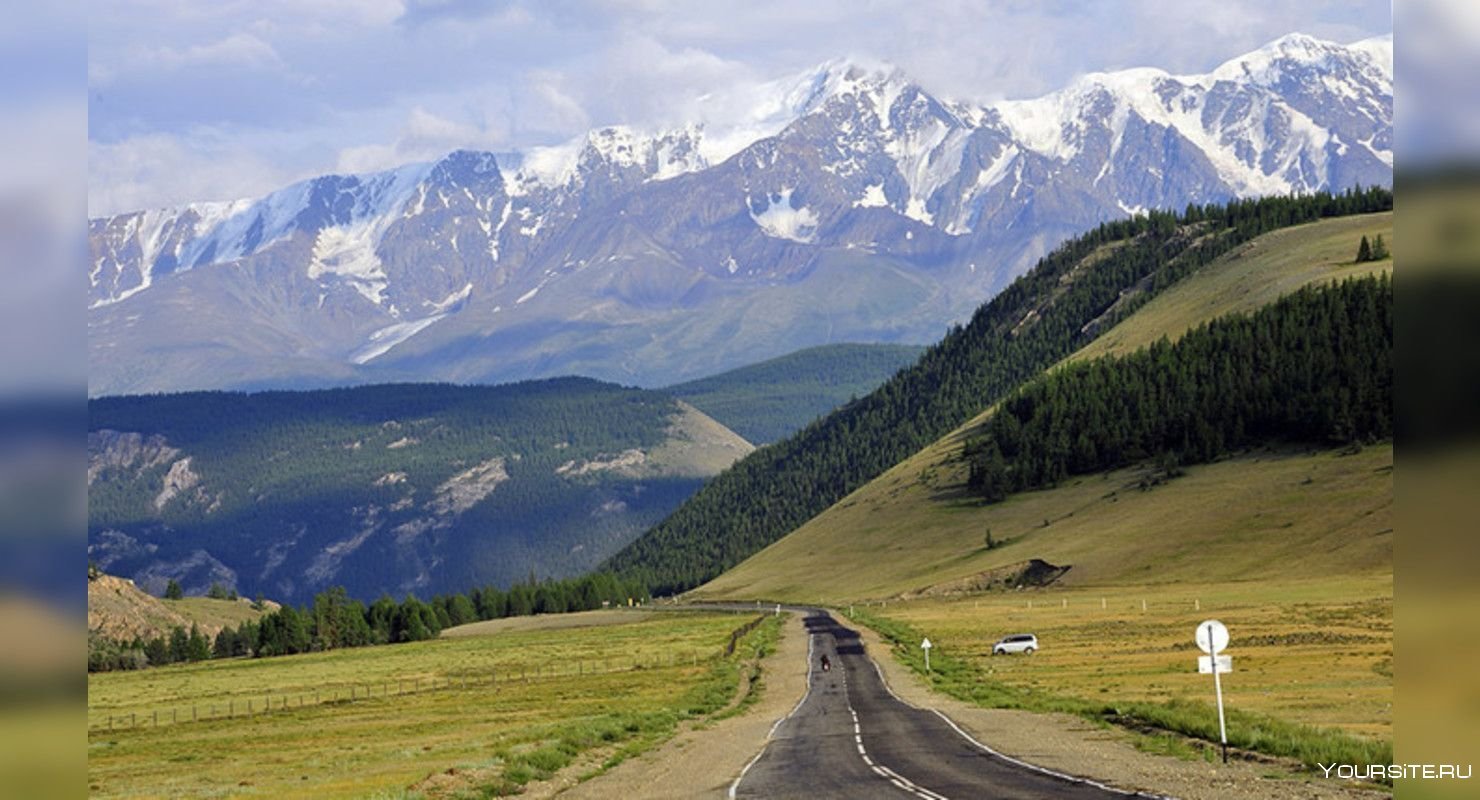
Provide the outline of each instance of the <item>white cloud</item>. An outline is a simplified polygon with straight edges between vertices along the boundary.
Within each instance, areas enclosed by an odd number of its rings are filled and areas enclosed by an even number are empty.
[[[757,0],[729,4],[649,0],[220,0],[122,0],[96,6],[89,27],[89,121],[93,207],[176,202],[193,185],[207,198],[258,193],[266,177],[377,169],[463,147],[503,149],[563,142],[591,127],[619,123],[647,129],[707,118],[711,131],[752,120],[764,104],[757,87],[837,57],[892,62],[935,94],[979,101],[1040,95],[1087,71],[1153,65],[1175,72],[1199,72],[1295,29],[1345,42],[1392,30],[1384,0],[1246,1],[1231,13],[1222,0],[1122,0],[1116,3],[1048,4],[1011,0],[940,0],[925,7],[914,0],[814,0]],[[166,141],[199,177],[141,164]],[[133,159],[121,167],[102,163],[113,157]]]
[[[147,134],[112,143],[90,143],[88,149],[88,211],[89,217],[204,200],[228,200],[260,195],[312,174],[312,170],[294,172],[249,145],[233,143],[201,131],[187,135]]]
[[[206,65],[220,65],[238,67],[283,67],[283,60],[271,45],[251,33],[239,32],[207,44],[190,46],[181,50],[165,47],[146,52],[146,57],[172,68]]]
[[[369,144],[349,147],[340,151],[335,171],[347,173],[361,173],[387,169],[411,162],[433,160],[453,150],[461,148],[480,149],[494,149],[503,142],[503,133],[441,117],[417,106],[411,112],[396,140],[389,144]]]

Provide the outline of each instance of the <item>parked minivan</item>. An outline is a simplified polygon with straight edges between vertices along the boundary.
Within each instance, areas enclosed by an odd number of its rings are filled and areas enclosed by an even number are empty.
[[[1005,637],[994,645],[992,649],[993,655],[1003,655],[1011,653],[1018,653],[1031,654],[1038,649],[1038,642],[1034,634],[1019,634]]]

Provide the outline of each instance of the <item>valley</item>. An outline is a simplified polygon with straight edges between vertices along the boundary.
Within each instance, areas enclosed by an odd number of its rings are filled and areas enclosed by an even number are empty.
[[[93,9],[88,38],[88,234],[71,270],[86,276],[86,476],[77,492],[18,498],[72,510],[85,522],[88,571],[86,684],[65,682],[62,649],[37,635],[61,614],[15,606],[22,718],[57,728],[44,702],[84,685],[87,795],[100,798],[207,797],[453,800],[588,798],[1373,800],[1409,790],[1407,779],[1330,772],[1412,761],[1397,724],[1395,253],[1411,246],[1394,212],[1394,43],[1391,8],[1194,9],[861,4],[831,11],[645,3],[594,7],[396,1],[339,8]],[[1226,625],[1232,669],[1204,674],[1193,632]],[[66,568],[34,556],[11,565],[38,586]]]

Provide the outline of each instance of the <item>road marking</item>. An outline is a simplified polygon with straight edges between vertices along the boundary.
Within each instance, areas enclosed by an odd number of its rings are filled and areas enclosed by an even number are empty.
[[[1018,766],[1063,780],[1088,785],[1106,791],[1130,797],[1152,798],[1154,800],[1173,800],[1169,796],[1150,794],[1125,790],[1090,779],[1061,772],[1043,767],[1006,755],[975,739],[946,715],[935,708],[923,708],[903,699],[892,689],[877,662],[870,658],[880,681],[892,697],[899,702],[918,711],[928,711],[938,716],[966,740],[978,748],[991,755]]]
[[[728,789],[728,798],[736,798],[739,785],[751,767],[760,760],[767,750],[779,726],[792,717],[805,703],[809,696],[812,687],[813,665],[813,657],[816,634],[808,633],[808,666],[806,688],[803,696],[788,714],[774,723],[767,735],[765,743],[761,749],[746,765]]]
[[[862,741],[858,715],[851,703],[846,667],[840,674],[844,691],[844,699],[854,723],[856,745],[862,759],[872,772],[888,781],[900,789],[925,800],[948,800],[948,798],[916,784],[881,764],[877,764],[870,758]]]

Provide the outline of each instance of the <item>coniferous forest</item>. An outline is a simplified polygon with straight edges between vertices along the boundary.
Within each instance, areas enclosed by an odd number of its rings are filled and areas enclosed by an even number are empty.
[[[504,590],[492,585],[462,593],[437,595],[428,602],[408,594],[400,603],[385,594],[368,606],[350,597],[343,587],[333,587],[317,594],[311,606],[300,608],[288,605],[237,626],[223,628],[211,642],[196,628],[175,627],[169,635],[126,642],[114,641],[89,633],[89,671],[114,671],[217,658],[278,656],[335,649],[417,641],[435,638],[447,628],[479,621],[516,616],[583,611],[644,601],[649,597],[643,587],[602,572],[570,579],[520,582]]]
[[[1190,331],[1174,344],[1164,340],[1133,354],[1068,366],[1031,383],[1009,397],[966,445],[970,487],[990,502],[1014,492],[1050,486],[1070,476],[1106,470],[1157,457],[1171,464],[1204,463],[1236,449],[1276,442],[1340,445],[1392,437],[1393,316],[1391,279],[1380,276],[1319,288],[1307,287],[1254,314],[1225,317]]]
[[[644,582],[655,594],[673,593],[699,585],[795,529],[843,497],[976,414],[1066,356],[1188,274],[1250,239],[1269,231],[1324,218],[1391,210],[1392,193],[1371,187],[1342,193],[1240,200],[1221,205],[1189,206],[1181,214],[1159,212],[1104,224],[1056,249],[922,356],[919,361],[870,394],[851,403],[784,440],[751,454],[709,483],[663,521],[607,561],[604,567]]]

